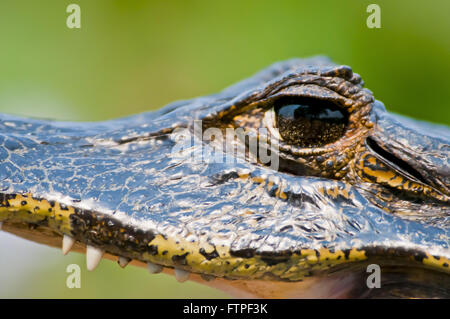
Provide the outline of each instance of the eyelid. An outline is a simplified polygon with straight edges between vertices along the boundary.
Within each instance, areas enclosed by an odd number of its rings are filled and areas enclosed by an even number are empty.
[[[273,106],[272,108],[271,108],[265,112],[263,120],[264,125],[268,128],[271,134],[272,135],[276,138],[280,140],[283,140],[278,130],[275,126],[276,120],[276,116],[275,111]]]

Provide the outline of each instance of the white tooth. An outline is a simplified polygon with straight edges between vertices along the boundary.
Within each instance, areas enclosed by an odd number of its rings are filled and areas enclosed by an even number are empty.
[[[152,274],[160,273],[163,269],[163,267],[159,265],[151,263],[152,262],[147,262],[147,267],[148,271]]]
[[[87,268],[89,271],[93,271],[97,267],[101,260],[105,252],[102,250],[98,248],[88,245],[87,244],[86,254]]]
[[[127,265],[130,261],[130,259],[128,258],[119,256],[118,259],[118,264],[121,265],[119,266],[123,268],[127,266]]]
[[[73,246],[75,242],[75,239],[65,234],[63,235],[62,246],[62,251],[65,256],[69,251],[70,251]]]
[[[184,281],[188,280],[189,276],[190,273],[184,270],[179,269],[175,268],[175,277],[178,282],[186,282]]]

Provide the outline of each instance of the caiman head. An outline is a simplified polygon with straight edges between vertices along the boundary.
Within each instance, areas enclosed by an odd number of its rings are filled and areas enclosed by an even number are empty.
[[[291,60],[275,64],[252,77],[214,95],[173,103],[157,111],[100,123],[71,123],[22,118],[6,115],[0,116],[0,221],[4,230],[35,241],[87,253],[87,268],[93,270],[103,256],[116,259],[122,267],[129,262],[147,267],[153,273],[162,271],[174,274],[180,282],[189,278],[246,297],[450,297],[449,240],[450,131],[447,127],[432,125],[387,113],[384,106],[363,85],[362,79],[347,66],[335,65],[324,57]],[[372,276],[379,269],[379,283]]]

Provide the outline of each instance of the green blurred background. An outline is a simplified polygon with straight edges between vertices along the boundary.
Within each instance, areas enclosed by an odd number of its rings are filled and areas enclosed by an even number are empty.
[[[349,65],[362,76],[366,84],[389,110],[424,120],[450,124],[450,35],[450,1],[313,1],[184,1],[42,0],[2,0],[0,6],[0,112],[55,119],[93,121],[113,118],[158,108],[172,101],[213,93],[250,75],[273,62],[294,57],[304,57],[319,54],[329,55],[337,63]],[[86,272],[84,256],[72,253],[64,257],[56,250],[24,241],[2,233],[0,237],[0,298],[115,297],[133,298],[150,297],[167,298],[228,297],[223,293],[192,283],[179,284],[171,277],[164,275],[148,275],[145,270],[132,267],[121,269],[114,263],[105,260],[93,274]],[[66,289],[66,265],[76,262],[82,266],[82,289]],[[71,2],[81,6],[82,29],[66,28],[66,8]],[[374,2],[381,6],[381,29],[368,29],[366,7]]]

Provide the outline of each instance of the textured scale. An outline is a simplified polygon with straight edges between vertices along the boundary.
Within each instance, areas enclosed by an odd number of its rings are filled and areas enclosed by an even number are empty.
[[[383,257],[401,258],[448,273],[450,211],[448,197],[449,178],[450,130],[442,126],[434,126],[429,130],[427,124],[386,113],[381,102],[375,101],[370,91],[362,88],[362,80],[347,67],[336,66],[324,58],[281,62],[215,95],[173,103],[158,111],[140,114],[121,119],[96,123],[73,123],[21,118],[9,115],[0,115],[0,222],[34,224],[74,238],[85,245],[92,245],[122,258],[122,264],[131,259],[182,269],[190,272],[229,278],[297,281],[317,270],[326,270],[339,264]],[[232,163],[209,163],[191,161],[198,150],[196,146],[175,154],[171,153],[176,143],[171,132],[178,127],[191,127],[194,120],[202,119],[209,123],[231,122],[229,114],[238,114],[244,107],[275,94],[325,98],[345,104],[354,113],[355,137],[336,143],[336,152],[325,153],[321,150],[297,150],[285,145],[286,159],[297,159],[309,174],[294,174],[290,171],[274,171],[269,167],[248,162]],[[383,148],[410,163],[430,182],[427,202],[409,202],[388,187],[371,173],[362,155],[368,152],[364,138],[369,135]],[[397,189],[410,191],[416,186],[402,183]],[[341,156],[349,149],[347,158]]]

